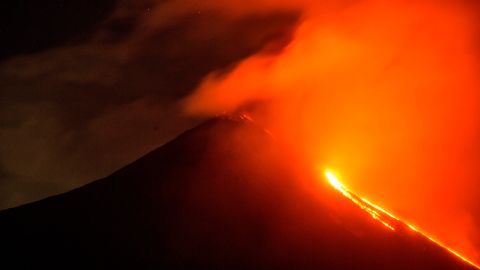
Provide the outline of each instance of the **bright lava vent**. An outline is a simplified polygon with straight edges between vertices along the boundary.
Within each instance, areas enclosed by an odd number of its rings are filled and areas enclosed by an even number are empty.
[[[409,229],[418,233],[430,240],[465,262],[479,269],[480,267],[471,261],[461,255],[457,252],[449,248],[437,240],[429,236],[415,227],[401,220],[392,214],[388,212],[380,207],[357,195],[351,191],[343,184],[340,181],[332,171],[326,170],[324,174],[330,185],[344,196],[360,207],[363,210],[369,214],[372,218],[376,220],[382,224],[387,228],[392,231],[396,231],[398,226],[402,226],[406,225]]]

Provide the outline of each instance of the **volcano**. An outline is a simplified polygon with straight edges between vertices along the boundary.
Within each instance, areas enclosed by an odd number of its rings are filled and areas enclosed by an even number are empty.
[[[476,269],[419,233],[395,223],[396,230],[391,230],[380,223],[329,185],[326,179],[310,171],[270,134],[247,119],[223,117],[211,120],[182,134],[177,138],[109,176],[77,189],[33,203],[0,212],[1,265],[6,269],[152,269],[402,269]]]

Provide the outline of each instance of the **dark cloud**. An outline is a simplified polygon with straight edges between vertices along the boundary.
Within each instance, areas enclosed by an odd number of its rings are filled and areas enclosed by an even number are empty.
[[[68,1],[56,0],[37,1],[35,0],[6,0],[0,2],[0,32],[3,38],[0,47],[0,59],[4,59],[16,54],[38,52],[48,48],[62,46],[72,41],[72,39],[80,40],[87,39],[89,33],[93,31],[99,22],[103,20],[114,10],[116,0],[103,0],[91,2],[87,2],[79,0],[72,0]]]
[[[43,8],[33,4],[27,8],[34,15],[29,24],[53,13],[52,19],[16,34],[8,34],[11,39],[2,51],[5,60],[0,65],[0,163],[2,167],[0,208],[6,208],[70,189],[106,175],[168,140],[198,120],[185,118],[179,113],[177,102],[192,91],[204,76],[215,70],[229,69],[242,59],[265,48],[279,48],[286,44],[299,16],[295,11],[275,11],[267,13],[254,13],[233,17],[213,9],[177,9],[174,1],[125,1],[114,3],[108,1],[78,7],[79,0],[65,5],[62,1],[51,1]],[[27,25],[18,19],[9,31]],[[40,43],[25,44],[39,37]],[[75,13],[71,19],[64,16]],[[169,4],[164,10],[164,2]],[[52,33],[51,39],[45,37]]]

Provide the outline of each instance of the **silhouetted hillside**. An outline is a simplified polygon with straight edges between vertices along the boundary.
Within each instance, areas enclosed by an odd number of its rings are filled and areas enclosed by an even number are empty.
[[[73,191],[16,208],[0,212],[0,268],[7,269],[197,269],[397,269],[474,269],[413,231],[395,232],[388,230],[304,168],[267,133],[248,121],[222,118],[209,121],[183,134],[174,140],[109,176]]]

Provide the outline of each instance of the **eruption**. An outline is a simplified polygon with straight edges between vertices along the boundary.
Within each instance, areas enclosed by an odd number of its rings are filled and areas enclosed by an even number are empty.
[[[480,175],[479,168],[480,157],[478,153],[480,113],[479,75],[475,4],[467,1],[339,1],[320,4],[316,1],[282,1],[277,5],[272,1],[260,1],[263,10],[294,8],[303,10],[303,16],[289,44],[276,55],[260,53],[242,61],[229,71],[210,74],[193,94],[185,99],[183,104],[186,112],[193,115],[215,115],[238,111],[246,111],[260,124],[275,134],[276,138],[293,149],[315,168],[316,164],[326,164],[339,169],[349,182],[348,186],[391,209],[403,219],[412,221],[437,239],[475,261],[480,263],[479,247],[472,238],[477,229],[474,213],[479,210],[476,201],[478,195],[474,188]],[[384,213],[350,193],[335,182],[334,186],[355,198],[381,220]],[[248,12],[247,6],[238,2],[212,1],[223,9],[234,11],[239,4],[242,12]]]
[[[351,191],[346,188],[338,179],[334,173],[329,170],[325,170],[324,174],[327,179],[332,187],[333,187],[338,191],[344,196],[350,200],[372,216],[376,220],[377,220],[386,227],[393,231],[396,230],[394,226],[402,226],[406,225],[410,229],[418,233],[445,249],[452,254],[471,265],[479,269],[480,267],[471,261],[461,255],[457,252],[449,248],[443,244],[439,241],[429,236],[412,225],[402,221],[398,218],[393,215],[380,207],[372,203],[365,199],[358,196]],[[388,221],[389,218],[392,221]]]
[[[332,172],[327,170],[325,171],[325,175],[331,185],[343,195],[371,215],[372,217],[377,220],[390,230],[395,231],[395,228],[386,220],[381,216],[387,215],[394,219],[394,216],[377,206],[376,206],[364,199],[356,195],[345,187]]]

